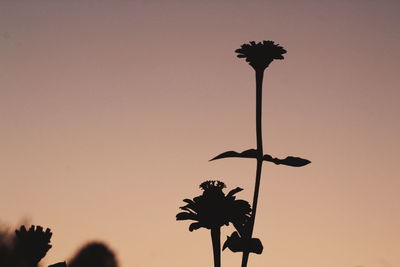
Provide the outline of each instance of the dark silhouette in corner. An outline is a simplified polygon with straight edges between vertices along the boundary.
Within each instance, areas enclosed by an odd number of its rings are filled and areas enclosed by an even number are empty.
[[[52,232],[48,227],[44,232],[42,227],[32,225],[28,230],[23,226],[16,230],[14,235],[4,230],[0,232],[0,266],[13,267],[38,267],[41,260],[47,253],[52,246],[50,243]],[[58,263],[57,267],[66,267],[65,261],[64,263]]]
[[[52,235],[51,229],[47,228],[44,232],[43,227],[33,225],[27,230],[25,226],[22,226],[13,233],[4,229],[0,229],[0,267],[40,267],[40,261],[45,257],[47,253],[52,247],[50,243]],[[77,252],[68,265],[70,267],[119,267],[114,252],[104,244],[99,242],[93,242],[87,244]],[[67,267],[67,263],[65,261],[49,265],[49,267]]]
[[[44,232],[42,226],[32,226],[27,230],[23,225],[19,229],[15,231],[16,235],[15,242],[15,251],[18,256],[18,258],[23,259],[26,264],[30,267],[34,267],[38,265],[39,261],[44,258],[47,253],[52,246],[50,243],[52,233],[48,227]]]

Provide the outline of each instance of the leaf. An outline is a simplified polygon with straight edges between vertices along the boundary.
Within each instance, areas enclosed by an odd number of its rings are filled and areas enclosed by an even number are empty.
[[[257,158],[257,150],[253,149],[250,149],[246,150],[240,153],[242,157],[251,158]]]
[[[282,160],[280,164],[283,164],[289,166],[297,167],[301,167],[306,165],[310,163],[311,163],[311,161],[299,157],[295,157],[289,156]]]
[[[263,246],[259,238],[253,238],[249,239],[240,237],[238,233],[234,232],[231,236],[227,236],[227,240],[224,242],[222,250],[224,250],[228,248],[233,252],[242,252],[247,251],[251,253],[261,254],[263,250]]]
[[[274,162],[274,159],[273,157],[267,154],[266,153],[263,157],[263,160],[266,161]],[[276,158],[275,158],[276,161],[278,159]]]
[[[274,158],[270,155],[266,154],[263,156],[263,160],[266,161],[272,162],[278,165],[283,165],[295,167],[302,167],[312,162],[308,160],[298,157],[289,156],[284,159]],[[224,158],[257,158],[258,154],[257,150],[255,149],[249,149],[239,153],[235,151],[229,151],[222,153],[219,155],[215,157],[210,160],[211,161]]]
[[[261,239],[256,238],[252,238],[250,242],[250,251],[251,253],[262,254],[263,248],[263,246],[260,240]]]
[[[238,152],[232,151],[229,151],[222,153],[219,155],[215,157],[210,160],[211,161],[218,159],[230,157],[240,157],[240,154]]]
[[[222,250],[224,250],[227,248],[228,248],[233,252],[238,252],[243,251],[243,244],[239,235],[237,232],[235,232],[230,235],[232,236],[227,236],[227,240],[224,242]]]
[[[263,160],[266,161],[272,162],[278,165],[283,165],[295,167],[302,167],[312,162],[308,160],[298,157],[289,156],[284,159],[274,158],[271,156],[267,154],[266,153],[263,157]]]
[[[215,157],[210,160],[211,161],[218,159],[225,158],[230,158],[234,157],[243,158],[257,158],[257,150],[253,149],[249,149],[239,153],[235,151],[229,151],[222,153],[219,155]]]

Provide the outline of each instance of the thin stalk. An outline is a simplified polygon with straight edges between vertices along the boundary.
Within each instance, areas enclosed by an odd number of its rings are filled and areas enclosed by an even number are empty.
[[[257,163],[255,183],[255,187],[254,191],[253,200],[252,211],[250,219],[249,232],[247,238],[251,239],[252,237],[255,221],[257,207],[261,176],[262,167],[263,159],[263,153],[262,130],[262,87],[264,70],[256,70],[256,127],[257,149]],[[242,267],[247,267],[248,260],[249,256],[249,251],[244,251],[242,258]]]
[[[211,228],[211,236],[213,249],[214,263],[214,267],[221,267],[221,254],[220,235],[220,227],[214,227],[216,228]]]

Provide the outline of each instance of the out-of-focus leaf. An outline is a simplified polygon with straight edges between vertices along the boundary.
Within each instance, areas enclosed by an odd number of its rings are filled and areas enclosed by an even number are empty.
[[[271,156],[267,154],[263,156],[263,160],[266,161],[272,162],[278,165],[283,165],[295,167],[302,167],[312,162],[308,160],[298,157],[289,156],[284,159],[274,158]]]
[[[239,153],[235,151],[229,151],[222,153],[219,155],[211,159],[210,161],[217,160],[215,159],[228,158],[236,157],[243,158],[257,158],[257,150],[253,149],[249,149]]]

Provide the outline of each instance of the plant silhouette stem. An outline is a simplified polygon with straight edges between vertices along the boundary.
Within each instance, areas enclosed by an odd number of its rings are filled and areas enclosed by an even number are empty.
[[[264,70],[256,70],[256,129],[257,145],[257,149],[259,156],[258,160],[260,157],[262,161],[263,151],[262,130],[262,86],[263,82]]]
[[[211,236],[213,249],[214,263],[214,267],[221,267],[221,255],[220,236],[220,227],[214,227],[216,228],[211,228]]]
[[[255,186],[253,198],[252,212],[251,214],[250,221],[249,230],[247,238],[251,239],[252,237],[255,221],[259,192],[261,176],[262,167],[263,159],[263,152],[262,129],[262,87],[264,71],[263,69],[255,69],[256,75],[256,127],[257,149],[257,166],[256,171]],[[242,263],[241,267],[247,267],[248,260],[249,256],[249,251],[244,251],[242,258]]]

